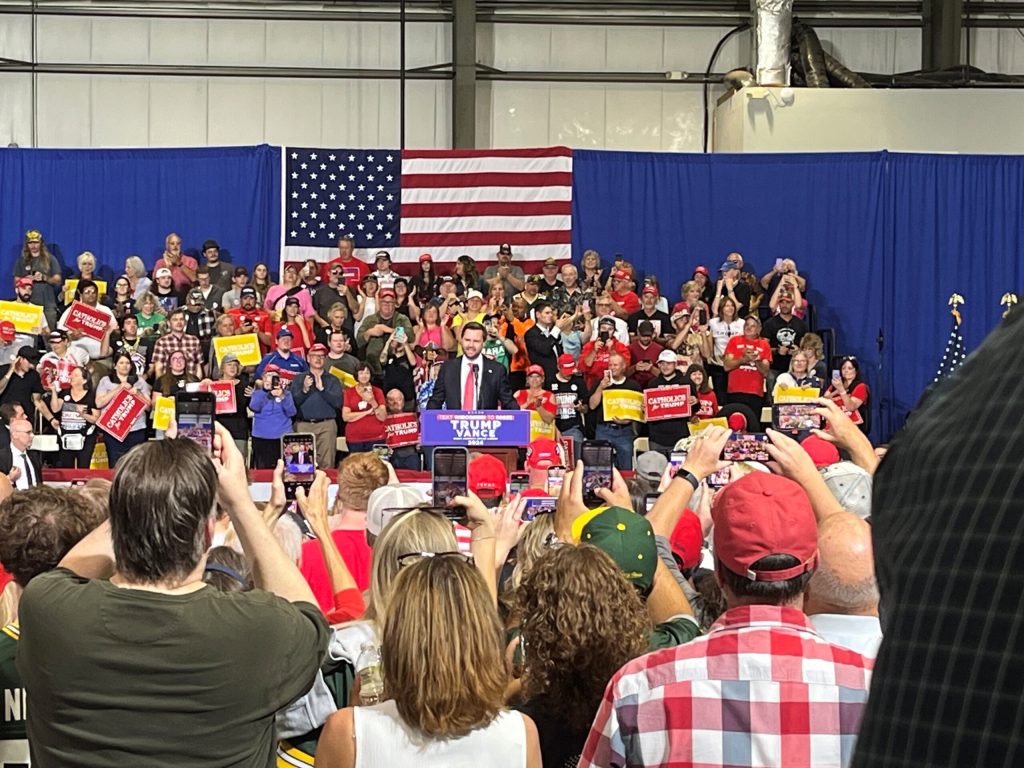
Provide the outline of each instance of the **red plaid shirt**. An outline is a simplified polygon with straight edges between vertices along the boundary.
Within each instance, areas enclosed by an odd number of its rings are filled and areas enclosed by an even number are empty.
[[[683,645],[651,653],[626,664],[611,680],[583,751],[579,767],[663,766],[670,768],[809,767],[849,766],[869,689],[872,661],[853,651],[830,644],[816,633],[803,611],[786,607],[755,605],[730,609],[713,625],[708,634]]]

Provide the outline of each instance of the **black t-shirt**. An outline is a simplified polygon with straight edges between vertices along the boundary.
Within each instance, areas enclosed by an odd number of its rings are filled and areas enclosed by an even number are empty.
[[[390,355],[382,367],[382,389],[385,394],[392,389],[397,389],[402,392],[406,403],[416,403],[416,393],[412,370],[406,355]]]
[[[655,337],[670,335],[673,331],[670,317],[667,313],[657,310],[649,316],[641,308],[641,310],[629,316],[627,323],[629,333],[634,334],[638,333],[638,324],[644,320],[648,320],[654,325]]]
[[[247,375],[241,374],[235,388],[236,411],[232,414],[220,414],[215,417],[216,421],[222,424],[229,432],[234,439],[245,440],[249,435],[251,421],[246,412],[249,399],[245,394],[245,389],[250,383]]]
[[[87,390],[81,398],[76,400],[69,389],[64,389],[59,392],[59,396],[63,403],[59,414],[55,414],[60,421],[62,434],[85,434],[93,429],[93,425],[86,420],[83,414],[78,411],[79,406],[83,406],[90,415],[96,410],[95,399],[95,392],[91,389]]]
[[[558,712],[553,712],[543,695],[516,707],[518,711],[530,717],[537,727],[539,744],[542,752],[542,765],[557,768],[577,764],[589,733],[589,728],[570,729]]]
[[[740,279],[734,287],[733,294],[739,304],[738,311],[738,317],[745,318],[749,312],[750,301],[752,294],[751,288],[744,280]],[[728,295],[723,280],[721,287],[717,294],[724,297]]]
[[[23,375],[13,374],[0,397],[0,404],[7,403],[20,403],[29,419],[34,424],[36,410],[33,398],[34,394],[45,394],[38,371],[31,369]],[[4,366],[0,371],[5,376],[10,366]]]
[[[578,404],[587,405],[590,394],[582,375],[574,374],[567,383],[559,380],[557,376],[553,378],[548,388],[553,394],[556,405],[556,418],[555,423],[558,430],[563,431],[573,427],[583,428],[582,415],[574,408]]]
[[[685,418],[649,421],[648,424],[649,440],[661,446],[674,446],[677,441],[689,435],[689,421]],[[691,394],[696,395],[691,382],[686,376],[677,370],[669,380],[660,374],[652,378],[645,389],[651,389],[664,386],[677,386],[691,384]]]
[[[801,340],[808,331],[806,323],[795,315],[786,320],[779,315],[775,315],[767,320],[762,327],[762,337],[768,340],[773,352],[771,364],[772,369],[780,372],[788,370],[792,354],[779,355],[776,350],[783,345],[790,347],[798,347]]]
[[[131,355],[136,369],[136,374],[140,377],[144,375],[151,363],[153,345],[154,341],[151,337],[140,340],[129,341],[122,338],[120,331],[115,331],[111,336],[111,349],[114,356],[120,351],[124,351]]]

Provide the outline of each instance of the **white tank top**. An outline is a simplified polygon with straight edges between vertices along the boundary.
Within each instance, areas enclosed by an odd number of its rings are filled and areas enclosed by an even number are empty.
[[[478,768],[485,765],[489,768],[526,768],[526,729],[523,717],[519,712],[503,711],[487,726],[456,739],[442,740],[425,737],[405,724],[399,715],[394,701],[387,701],[374,706],[354,708],[354,723],[356,746],[356,768],[394,768],[398,766],[415,766],[419,768]]]

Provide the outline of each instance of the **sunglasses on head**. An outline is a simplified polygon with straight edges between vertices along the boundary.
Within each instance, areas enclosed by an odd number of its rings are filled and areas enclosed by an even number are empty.
[[[474,563],[472,555],[466,554],[459,551],[446,551],[442,552],[413,552],[401,554],[396,558],[400,569],[425,559],[434,558],[454,558],[471,565]]]

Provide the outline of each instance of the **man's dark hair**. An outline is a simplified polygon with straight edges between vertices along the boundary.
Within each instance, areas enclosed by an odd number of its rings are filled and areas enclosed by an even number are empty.
[[[542,300],[537,302],[533,305],[533,309],[535,314],[546,308],[554,308],[554,305],[550,302]]]
[[[208,265],[204,264],[200,264],[196,270],[197,274],[210,274],[210,270]],[[205,248],[204,251],[205,253]]]
[[[11,421],[15,416],[16,412],[16,408],[20,407],[24,410],[22,404],[18,402],[8,402],[6,403],[0,404],[0,420],[4,424],[9,425]]]
[[[77,492],[49,486],[36,486],[13,494],[0,503],[0,562],[6,570],[12,574],[16,583],[24,588],[33,577],[55,568],[71,548],[89,532],[91,515],[83,513],[84,501]]]
[[[486,339],[486,330],[482,324],[482,323],[475,321],[471,321],[464,324],[462,328],[460,336],[466,334],[464,333],[470,330],[477,330],[481,332]]]
[[[183,578],[196,567],[207,548],[206,531],[216,498],[217,478],[213,464],[200,446],[189,439],[178,438],[144,443],[131,450],[118,464],[110,495],[110,514],[113,548],[118,572],[131,581],[152,584]]]
[[[337,330],[333,330],[328,333],[328,342],[335,335],[341,335],[345,340],[349,340],[349,336],[347,332],[342,329]]]
[[[182,307],[177,307],[170,310],[167,315],[167,321],[178,315],[188,318],[186,316],[186,310]]]
[[[743,598],[764,604],[779,605],[790,603],[805,590],[813,571],[809,571],[798,576],[782,581],[754,581],[734,573],[718,562],[717,569],[721,580],[737,598]],[[775,571],[796,567],[800,563],[794,556],[782,554],[773,554],[762,558],[751,565],[751,570],[764,571]]]

